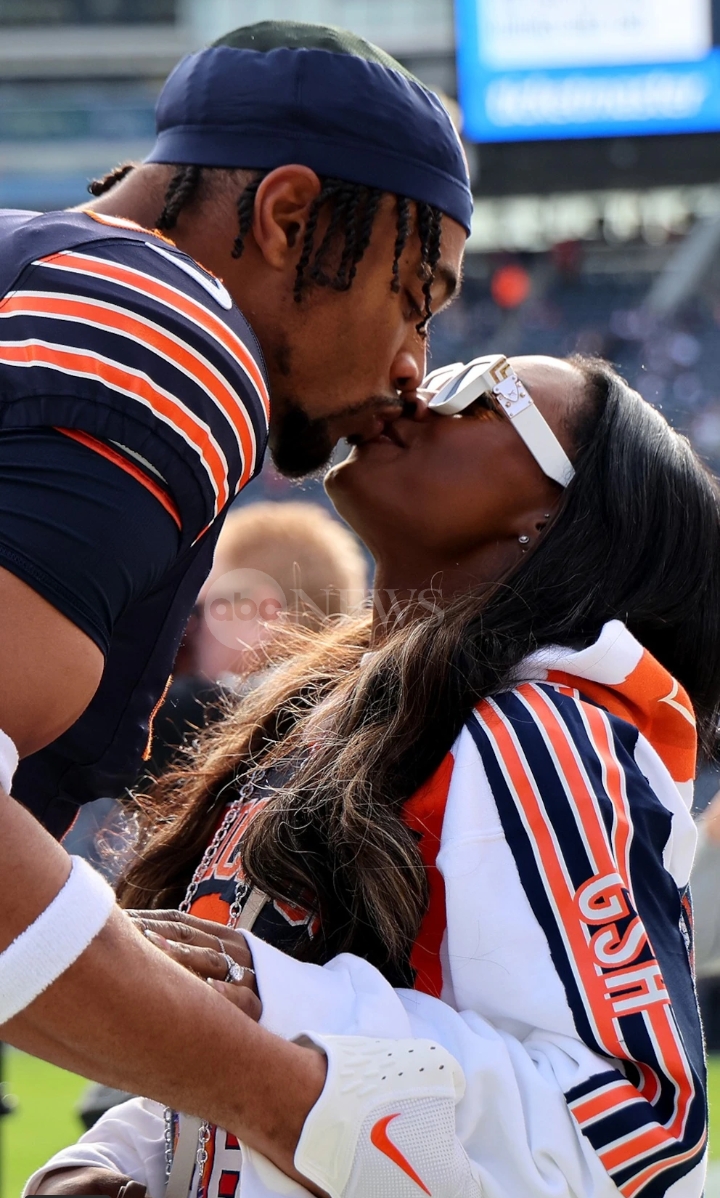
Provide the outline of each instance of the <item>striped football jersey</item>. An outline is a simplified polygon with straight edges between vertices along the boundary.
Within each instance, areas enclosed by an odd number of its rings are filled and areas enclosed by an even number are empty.
[[[214,544],[230,502],[261,468],[270,413],[267,380],[258,341],[222,283],[167,240],[128,221],[79,211],[43,214],[0,212],[0,432],[50,427],[79,442],[134,476],[172,517],[180,536],[177,561],[154,592],[121,616],[114,630],[101,687],[81,719],[58,741],[21,765],[15,791],[57,833],[70,819],[69,795],[81,802],[114,792],[135,774],[148,737],[148,720],[164,689],[184,626],[211,561]]]

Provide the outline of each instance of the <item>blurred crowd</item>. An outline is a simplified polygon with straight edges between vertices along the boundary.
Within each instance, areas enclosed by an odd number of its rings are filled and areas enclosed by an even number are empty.
[[[659,319],[647,308],[647,297],[653,276],[633,262],[633,247],[616,249],[614,267],[584,243],[567,243],[546,254],[476,259],[471,265],[461,298],[436,321],[431,340],[432,359],[439,364],[472,356],[479,352],[569,354],[576,352],[603,356],[614,362],[646,399],[659,407],[674,426],[688,435],[703,458],[717,472],[720,468],[720,290],[712,272],[701,288],[668,319]]]

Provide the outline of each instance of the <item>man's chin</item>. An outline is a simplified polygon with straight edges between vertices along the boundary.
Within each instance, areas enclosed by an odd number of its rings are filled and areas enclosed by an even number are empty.
[[[309,455],[301,456],[294,454],[289,458],[269,447],[271,459],[278,473],[289,480],[298,480],[322,474],[330,462],[332,454],[326,454],[321,458],[317,455],[313,456]]]
[[[290,479],[298,479],[322,470],[330,463],[335,445],[325,420],[311,420],[300,408],[292,407],[285,412],[271,433],[269,443],[270,453],[274,464],[279,473]]]

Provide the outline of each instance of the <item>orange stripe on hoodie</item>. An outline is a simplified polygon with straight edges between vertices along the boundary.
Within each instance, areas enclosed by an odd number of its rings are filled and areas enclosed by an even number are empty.
[[[559,670],[548,670],[547,681],[568,685],[580,690],[583,695],[635,726],[653,746],[675,781],[684,782],[693,779],[696,766],[695,720],[692,705],[686,692],[662,665],[645,650],[638,664],[623,681],[611,684],[597,682]]]

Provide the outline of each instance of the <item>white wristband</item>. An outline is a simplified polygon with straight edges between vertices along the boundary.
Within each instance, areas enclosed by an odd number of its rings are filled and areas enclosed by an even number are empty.
[[[0,729],[0,787],[5,793],[10,794],[13,777],[18,765],[19,757],[16,746],[10,737]]]
[[[102,929],[115,906],[115,894],[106,881],[81,858],[72,857],[72,870],[66,883],[57,896],[35,921],[18,936],[0,956],[0,1026],[31,1003],[72,965]]]

